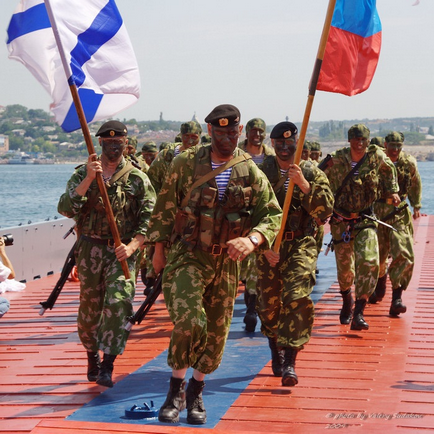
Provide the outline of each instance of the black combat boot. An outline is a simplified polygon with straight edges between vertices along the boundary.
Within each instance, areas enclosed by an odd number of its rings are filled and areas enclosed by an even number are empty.
[[[87,351],[88,364],[87,375],[88,381],[93,382],[97,380],[99,372],[101,366],[101,362],[100,357],[98,352],[91,352]]]
[[[271,351],[272,369],[274,376],[278,377],[282,377],[282,373],[284,361],[284,351],[283,349],[278,347],[277,343],[277,339],[276,337],[272,338],[268,337],[269,345],[269,347]]]
[[[344,291],[340,291],[343,301],[342,310],[341,308],[340,317],[340,323],[343,324],[349,324],[351,320],[352,316],[352,310],[354,302],[351,293],[351,288],[349,289]]]
[[[192,377],[189,381],[186,393],[187,409],[187,423],[196,425],[205,424],[207,420],[206,413],[202,397],[202,391],[205,385],[205,381],[197,381]]]
[[[365,306],[366,306],[367,300],[363,299],[356,299],[353,319],[352,320],[350,329],[353,330],[368,330],[369,326],[364,319],[363,314]]]
[[[112,380],[113,364],[117,356],[116,355],[104,354],[104,355],[96,382],[97,384],[102,386],[111,388],[114,384]]]
[[[384,298],[386,290],[387,274],[387,273],[383,276],[378,278],[377,284],[375,289],[374,291],[369,298],[369,302],[370,304],[374,304],[381,301]]]
[[[391,306],[389,311],[389,315],[395,317],[399,315],[401,313],[405,313],[407,309],[405,305],[403,304],[402,299],[402,291],[403,291],[402,287],[400,287],[396,289],[393,289],[392,294],[392,301]]]
[[[183,379],[171,377],[170,382],[170,387],[165,401],[160,409],[158,418],[160,422],[173,423],[179,423],[179,413],[186,408],[186,398],[185,387],[186,381]]]
[[[295,348],[288,347],[284,349],[284,361],[282,373],[282,386],[294,386],[298,384],[298,378],[295,371],[295,362],[297,354],[299,350]]]
[[[244,322],[246,326],[245,328],[246,332],[254,332],[256,327],[257,322],[256,301],[257,297],[256,294],[249,294],[247,299],[248,301],[246,313],[244,318]]]

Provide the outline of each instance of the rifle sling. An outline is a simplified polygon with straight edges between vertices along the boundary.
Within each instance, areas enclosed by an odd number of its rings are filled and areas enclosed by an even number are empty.
[[[192,191],[197,187],[205,183],[214,178],[221,173],[233,166],[242,161],[246,161],[252,158],[250,154],[245,153],[238,156],[227,162],[223,165],[215,169],[203,176],[193,183],[186,195],[183,199],[181,203],[181,208],[185,208],[190,198]]]
[[[342,192],[343,189],[346,184],[353,175],[361,165],[366,159],[367,157],[367,153],[365,153],[363,157],[357,163],[346,176],[340,186],[334,195],[335,201],[336,204],[337,199]]]

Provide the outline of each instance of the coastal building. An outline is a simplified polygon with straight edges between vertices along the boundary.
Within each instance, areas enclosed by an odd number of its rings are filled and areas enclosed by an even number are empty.
[[[6,135],[0,135],[0,155],[7,153],[9,150],[9,137]]]

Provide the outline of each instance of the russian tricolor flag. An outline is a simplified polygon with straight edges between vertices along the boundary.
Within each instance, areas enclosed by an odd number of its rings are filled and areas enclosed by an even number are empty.
[[[369,87],[376,69],[380,52],[382,36],[382,29],[376,6],[376,0],[337,0],[332,20],[331,27],[323,59],[317,86],[317,90],[340,93],[350,96],[361,93]]]

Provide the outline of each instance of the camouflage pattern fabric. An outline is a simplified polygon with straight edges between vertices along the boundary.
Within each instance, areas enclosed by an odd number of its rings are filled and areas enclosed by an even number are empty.
[[[379,276],[381,277],[385,275],[387,271],[387,263],[389,254],[393,257],[389,267],[389,276],[392,284],[392,288],[396,289],[400,287],[404,290],[408,287],[412,277],[414,265],[413,234],[413,224],[410,209],[406,208],[392,218],[387,220],[387,223],[393,226],[398,231],[396,232],[379,224],[378,231],[378,238],[380,249],[380,267]],[[420,175],[417,168],[417,163],[414,157],[402,151],[401,151],[395,166],[397,171],[400,197],[404,202],[407,198],[414,209],[421,209],[422,186]],[[394,211],[395,207],[382,201],[375,203],[374,210],[377,217],[381,220]]]
[[[315,236],[315,238],[317,249],[318,256],[323,248],[324,230],[324,226],[322,225],[323,226],[319,226],[317,232]]]
[[[79,336],[88,351],[101,350],[105,353],[115,355],[123,352],[128,334],[124,328],[126,316],[131,314],[137,263],[138,251],[127,260],[131,276],[130,280],[125,280],[120,262],[116,258],[113,248],[80,239],[76,255],[76,259],[80,283],[80,305],[78,315]],[[155,193],[147,176],[137,168],[133,168],[130,172],[116,181],[112,186],[108,186],[107,190],[121,239],[126,240],[133,238],[137,234],[146,234],[151,212],[156,200]],[[111,233],[102,201],[94,180],[86,196],[80,196],[74,191],[86,176],[86,165],[78,168],[67,183],[66,191],[59,200],[58,209],[59,213],[76,221],[79,233],[93,238],[112,239]],[[123,168],[126,163],[123,158],[116,171],[117,172]]]
[[[354,226],[349,220],[333,217],[330,222],[334,244],[339,283],[341,291],[349,289],[355,282],[355,293],[357,298],[367,298],[374,290],[378,278],[379,262],[378,242],[376,234],[376,223],[366,219],[358,220]],[[357,214],[370,208],[383,192],[387,192],[388,196],[398,192],[398,187],[395,168],[393,164],[383,151],[375,145],[370,145],[367,149],[367,157],[358,170],[358,175],[355,175],[345,184],[335,202],[335,211],[346,218],[351,217],[351,213]],[[351,155],[350,148],[346,147],[332,153],[333,166],[323,169],[329,179],[332,191],[336,192],[341,186],[346,176],[351,170]],[[350,237],[349,242],[342,242],[344,233],[348,233]]]
[[[182,369],[191,366],[206,374],[213,372],[219,366],[232,317],[233,307],[239,279],[239,264],[231,260],[225,251],[216,256],[201,249],[202,244],[197,240],[197,246],[186,245],[187,233],[171,245],[163,278],[163,289],[168,310],[174,325],[169,349],[168,364],[175,369]],[[211,171],[210,145],[192,147],[174,158],[170,169],[160,193],[152,215],[148,232],[149,242],[162,242],[169,245],[175,228],[175,216],[179,210],[183,199],[198,176],[198,169],[205,173]],[[238,182],[248,180],[252,195],[246,212],[251,214],[251,224],[247,229],[252,232],[259,232],[265,237],[265,248],[269,248],[274,240],[281,222],[281,210],[270,185],[263,174],[252,161],[248,160],[233,166],[227,192],[236,187]],[[207,239],[214,240],[220,238],[219,231],[228,215],[223,212],[223,203],[209,202],[208,191],[217,191],[215,178],[193,190],[187,207],[192,215],[200,214],[200,221],[196,224],[210,225],[203,235]],[[236,148],[234,156],[240,155],[243,151]],[[244,178],[238,178],[236,173],[245,173]],[[209,203],[214,203],[213,208],[208,208]],[[198,197],[203,198],[203,201],[194,200]],[[208,220],[207,216],[212,214],[213,218]]]
[[[379,251],[376,228],[376,224],[369,220],[365,219],[355,228],[351,234],[351,239],[348,243],[342,241],[343,234],[348,230],[348,224],[345,222],[336,223],[332,218],[331,225],[331,231],[333,240],[340,240],[334,243],[334,249],[336,261],[338,281],[341,291],[345,291],[355,284],[355,294],[357,299],[362,298],[369,298],[375,289],[379,273]]]
[[[264,255],[258,255],[257,263],[258,269],[258,282],[257,309],[261,324],[261,332],[266,336],[272,338],[276,336],[278,346],[302,349],[304,344],[308,343],[311,335],[314,319],[314,305],[310,295],[316,280],[315,273],[317,258],[316,244],[314,239],[311,235],[291,241],[283,241],[280,248],[280,261],[275,267],[271,267]]]
[[[251,295],[255,295],[257,292],[256,288],[257,284],[257,272],[256,257],[256,253],[251,253],[241,262],[240,279],[246,282],[245,290]]]
[[[119,262],[115,256],[114,249],[107,246],[98,245],[84,240],[79,240],[76,255],[77,269],[80,281],[80,302],[77,319],[78,333],[81,342],[87,351],[95,352],[99,350],[107,354],[118,355],[123,353],[129,333],[124,327],[127,317],[134,314],[132,304],[135,293],[135,287],[138,251],[133,254],[127,261],[131,279],[126,280]]]
[[[163,184],[171,163],[174,157],[175,148],[180,145],[177,143],[171,143],[166,148],[159,152],[155,159],[150,166],[147,173],[152,184],[157,194],[159,193]]]
[[[310,296],[316,281],[315,273],[317,258],[316,242],[314,236],[317,229],[317,221],[325,222],[331,214],[333,209],[333,197],[328,180],[324,173],[311,163],[306,161],[301,161],[300,165],[304,176],[311,186],[310,194],[304,194],[298,186],[294,186],[294,190],[285,228],[289,231],[302,231],[302,235],[286,242],[284,237],[280,249],[280,259],[276,267],[271,267],[264,254],[258,255],[257,311],[262,323],[261,330],[264,335],[271,338],[277,336],[277,345],[284,347],[302,348],[310,339],[314,318],[314,306]],[[280,172],[276,157],[268,157],[260,167],[265,173],[273,186],[277,184],[282,176]],[[287,195],[283,184],[275,193],[282,207]]]

